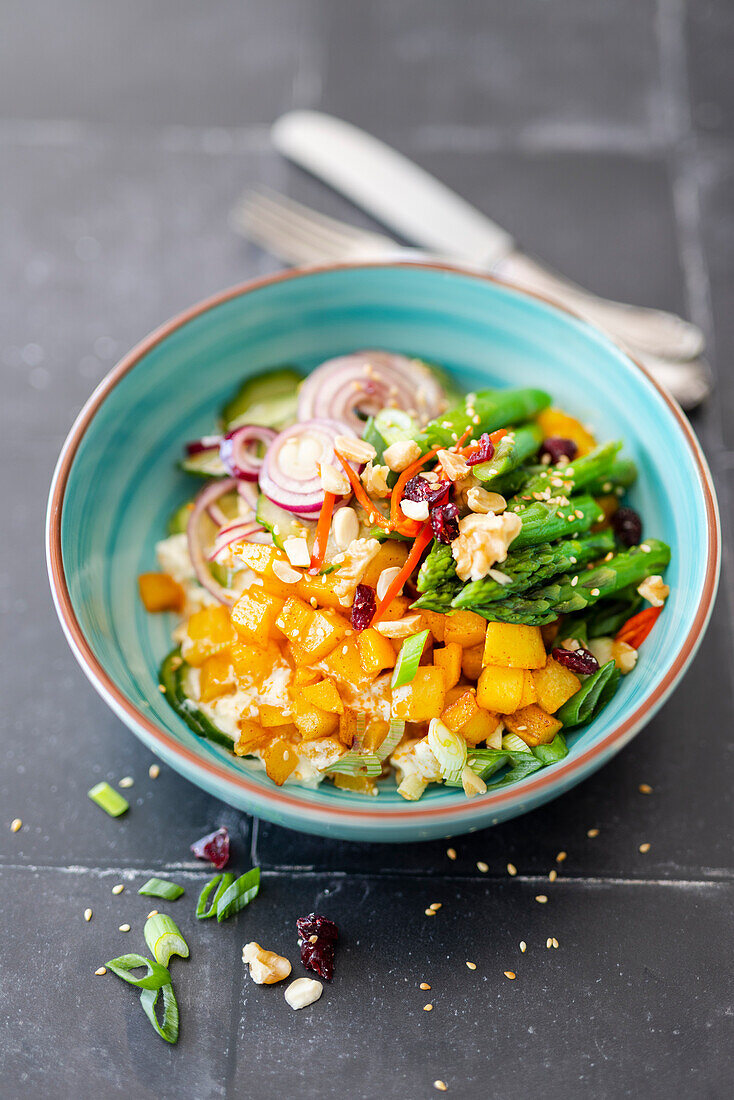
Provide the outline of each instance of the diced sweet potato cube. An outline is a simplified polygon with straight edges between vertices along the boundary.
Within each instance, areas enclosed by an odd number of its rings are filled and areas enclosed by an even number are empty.
[[[484,646],[483,643],[478,645],[462,649],[462,673],[466,679],[474,681],[478,680],[483,667],[483,660]]]
[[[342,712],[339,717],[338,734],[339,739],[347,748],[351,748],[357,735],[359,723],[357,713],[350,708],[342,708]]]
[[[444,670],[447,690],[457,684],[461,675],[462,656],[463,652],[462,648],[457,642],[449,642],[442,648],[433,650],[433,663]]]
[[[483,657],[483,664],[526,669],[542,668],[545,664],[546,654],[539,626],[531,626],[498,622],[488,622]]]
[[[338,714],[344,714],[344,706],[333,679],[325,678],[318,683],[303,686],[300,690],[300,697],[323,710]]]
[[[520,702],[521,708],[537,702],[537,694],[533,678],[533,674],[530,670],[525,670],[525,674],[523,682],[523,690]]]
[[[319,607],[326,607],[338,610],[344,610],[339,598],[334,591],[338,571],[321,576],[311,576],[307,571],[301,580],[294,585],[297,594],[305,600],[310,601],[313,597]]]
[[[457,731],[466,741],[468,745],[475,746],[487,740],[488,747],[501,748],[501,725],[498,715],[478,707],[476,713]],[[496,730],[498,735],[492,740]]]
[[[275,626],[291,641],[295,641],[299,646],[303,647],[314,612],[312,608],[300,598],[291,596],[284,603],[276,620]]]
[[[278,785],[282,785],[298,765],[298,755],[293,745],[284,739],[278,739],[268,744],[264,749],[263,757],[267,774],[270,779]]]
[[[237,680],[246,681],[252,680],[259,686],[263,680],[269,676],[276,662],[280,660],[280,651],[274,643],[268,644],[265,648],[248,643],[236,642],[230,648],[230,656]]]
[[[333,775],[334,786],[340,789],[348,790],[357,793],[368,795],[375,795],[378,793],[375,781],[365,776],[355,776],[337,773]]]
[[[438,642],[443,642],[445,639],[445,614],[434,612],[421,609],[421,615],[434,638]]]
[[[357,646],[361,663],[365,673],[371,676],[376,676],[380,671],[394,667],[397,658],[395,650],[390,640],[382,635],[377,629],[369,628],[360,632],[357,636]]]
[[[346,636],[350,626],[347,620],[332,609],[314,611],[306,635],[298,641],[304,653],[308,654],[313,663],[319,661],[334,649]]]
[[[444,633],[444,639],[445,643],[456,642],[464,648],[468,648],[480,644],[484,641],[487,624],[484,618],[470,611],[460,610],[453,611],[445,616]]]
[[[431,665],[419,667],[413,680],[409,683],[392,690],[392,713],[395,718],[413,722],[424,722],[440,715],[443,710],[446,689],[444,670]]]
[[[482,671],[477,686],[477,701],[483,709],[501,714],[510,714],[517,710],[521,699],[524,683],[524,670],[504,667],[487,665]]]
[[[504,721],[508,730],[518,736],[531,748],[541,744],[547,744],[552,742],[557,732],[561,729],[562,725],[560,721],[548,714],[537,705],[531,704],[505,717]]]
[[[539,414],[537,421],[545,438],[556,436],[571,439],[577,444],[579,457],[586,454],[596,446],[596,441],[593,435],[575,418],[557,408],[549,408]]]
[[[209,702],[223,695],[232,693],[235,689],[235,678],[229,654],[225,651],[213,655],[206,660],[201,667],[200,678],[200,697],[203,702]]]
[[[232,623],[240,638],[247,642],[266,647],[271,637],[277,619],[283,606],[283,600],[253,585],[241,595],[231,610]]]
[[[240,552],[243,562],[259,575],[262,582],[261,589],[284,600],[295,593],[295,585],[284,582],[277,577],[273,569],[274,563],[279,562],[291,568],[285,554],[275,547],[249,543],[243,546]]]
[[[294,702],[294,713],[293,720],[303,740],[311,740],[322,737],[326,737],[337,729],[339,720],[337,715],[321,709],[299,697]]]
[[[147,611],[152,613],[167,611],[182,612],[185,602],[185,593],[181,585],[166,573],[155,572],[141,574],[138,578],[138,583],[141,599]]]
[[[368,685],[375,677],[365,671],[360,660],[359,650],[355,638],[350,638],[337,646],[324,658],[323,663],[329,673],[339,681],[343,681],[354,687]]]
[[[239,756],[247,755],[264,746],[269,739],[269,734],[257,723],[247,718],[239,718],[238,725],[240,733],[239,739],[234,745],[234,753]]]
[[[532,673],[537,695],[537,702],[546,713],[553,714],[570,698],[581,688],[581,681],[571,670],[566,668],[549,656],[545,667]]]
[[[264,703],[260,703],[258,710],[260,723],[263,727],[268,728],[280,727],[291,724],[293,720],[291,715],[284,715],[282,707]]]
[[[396,596],[391,602],[385,610],[381,618],[385,621],[395,621],[406,616],[409,608],[409,601],[407,597],[403,596]]]
[[[312,662],[310,655],[296,641],[292,641],[286,644],[284,651],[284,655],[287,661],[297,669],[310,666]]]
[[[295,671],[293,679],[293,685],[296,689],[304,685],[316,683],[321,677],[321,673],[317,670],[305,667],[298,667]]]
[[[206,607],[190,616],[186,626],[186,634],[182,643],[182,656],[190,665],[199,666],[209,657],[228,648],[238,639],[230,621],[228,609],[220,604]]]
[[[375,752],[379,749],[386,737],[389,731],[389,722],[378,719],[371,719],[366,727],[363,743],[363,747],[365,752]]]
[[[474,689],[465,689],[457,699],[444,709],[440,716],[443,723],[451,730],[455,732],[459,730],[473,717],[478,713],[479,709]]]
[[[470,689],[475,692],[475,687],[466,683],[459,683],[459,684],[447,689],[444,704],[444,709],[448,708],[453,703],[463,695],[463,693]]]

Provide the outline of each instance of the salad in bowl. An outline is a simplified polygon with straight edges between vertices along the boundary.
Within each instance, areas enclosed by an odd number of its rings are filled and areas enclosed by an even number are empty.
[[[443,784],[470,798],[559,762],[567,754],[565,732],[590,724],[613,697],[621,677],[634,671],[638,650],[654,626],[669,593],[664,577],[671,550],[644,530],[642,518],[623,501],[638,472],[619,441],[603,442],[539,388],[489,389],[460,395],[436,366],[387,350],[361,350],[325,361],[305,378],[294,368],[277,368],[247,381],[226,405],[214,434],[186,443],[182,468],[202,482],[192,499],[175,512],[156,550],[160,571],[139,576],[140,593],[147,611],[176,613],[173,647],[160,664],[160,689],[192,731],[226,747],[280,785],[330,783],[360,795],[377,796],[383,780],[394,776],[400,796],[415,802],[431,784]]]

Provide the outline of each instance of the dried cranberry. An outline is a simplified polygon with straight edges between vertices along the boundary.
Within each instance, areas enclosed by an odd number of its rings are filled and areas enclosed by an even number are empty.
[[[568,438],[553,436],[545,439],[541,446],[541,459],[547,454],[553,464],[558,463],[562,457],[572,460],[575,458],[578,450],[577,444],[572,440]]]
[[[589,650],[582,648],[575,650],[570,650],[558,647],[552,650],[552,656],[558,663],[576,673],[587,675],[596,672],[600,667],[596,658]]]
[[[230,855],[230,844],[228,831],[226,827],[221,828],[199,839],[191,846],[191,850],[197,858],[210,861],[217,870],[221,870],[228,862]]]
[[[479,447],[466,457],[466,463],[470,466],[490,461],[494,457],[495,451],[494,445],[488,433],[483,433],[478,441]]]
[[[642,523],[640,517],[636,511],[628,507],[620,507],[612,517],[611,521],[613,529],[619,541],[628,547],[638,545],[642,535]]]
[[[424,477],[416,475],[407,482],[404,488],[402,498],[415,502],[425,501],[432,505],[445,503],[448,498],[450,487],[450,482],[430,482]]]
[[[368,627],[374,615],[376,607],[376,596],[375,589],[367,585],[360,584],[356,587],[351,615],[352,626],[359,631]]]
[[[331,980],[333,976],[335,945],[338,938],[338,928],[334,922],[325,917],[311,913],[306,917],[298,918],[296,922],[298,934],[301,941],[301,961],[305,968],[313,971],[326,980]]]
[[[430,513],[431,526],[435,537],[438,541],[446,544],[450,543],[459,536],[458,510],[455,504],[449,502],[432,509]]]

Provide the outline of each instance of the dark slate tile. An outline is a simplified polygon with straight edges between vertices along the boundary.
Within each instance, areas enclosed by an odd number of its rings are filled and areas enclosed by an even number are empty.
[[[313,908],[335,919],[341,929],[334,980],[315,1004],[295,1014],[283,1001],[283,987],[257,987],[243,974],[233,1096],[297,1095],[312,1098],[433,1096],[432,1082],[443,1079],[452,1094],[464,1097],[593,1096],[667,1096],[674,1088],[686,1095],[726,1096],[730,1070],[727,1057],[729,997],[725,949],[732,892],[729,884],[569,883],[555,886],[546,906],[535,902],[536,886],[517,882],[485,883],[402,876],[382,878],[325,876],[267,877],[257,902],[240,918],[242,933],[289,956],[295,977],[305,974],[296,958],[294,917]],[[444,903],[435,918],[427,918],[423,911],[433,900]],[[546,949],[547,937],[557,938],[559,949]],[[513,982],[504,977],[505,969],[518,975]]]
[[[4,117],[27,119],[70,119],[95,122],[151,125],[160,124],[243,127],[267,123],[294,103],[299,103],[310,81],[313,63],[312,0],[272,0],[267,4],[219,4],[214,12],[190,0],[166,0],[153,10],[142,0],[111,7],[98,5],[91,0],[73,0],[62,7],[49,0],[36,0],[30,5],[15,5],[7,11],[0,40],[0,100]]]
[[[734,51],[734,14],[729,0],[697,0],[686,5],[686,38],[688,50],[687,64],[693,122],[701,131],[734,137],[734,84],[731,77],[731,58]]]
[[[660,128],[659,76],[654,3],[626,0],[611,7],[577,0],[551,5],[522,0],[509,4],[478,4],[470,0],[457,0],[448,6],[412,0],[397,5],[381,0],[355,8],[335,0],[325,0],[320,6],[318,30],[322,43],[322,92],[318,105],[392,140],[403,139],[416,126],[428,132],[448,126],[481,127],[502,135],[524,134],[541,142],[596,142],[621,134],[655,138]]]

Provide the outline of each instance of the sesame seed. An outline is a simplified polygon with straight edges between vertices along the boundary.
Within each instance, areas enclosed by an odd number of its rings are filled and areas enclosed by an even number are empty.
[[[600,589],[598,588],[592,588],[590,594],[594,597],[599,597],[600,595]]]
[[[650,851],[651,844],[646,842],[639,846],[639,851],[644,854]]]
[[[543,904],[547,903],[548,899],[547,895],[539,894],[541,895],[536,895],[535,899],[537,903]]]
[[[561,863],[565,861],[567,857],[567,853],[564,851],[560,851],[556,857],[556,862]]]
[[[510,980],[514,980],[516,977],[516,973],[511,971],[507,970],[509,971],[504,971],[504,975]]]
[[[552,945],[554,949],[558,949],[559,947],[559,943],[557,939],[558,938],[553,937],[552,940]]]
[[[457,854],[455,848],[447,848],[446,854],[449,859],[453,861],[457,859]]]
[[[527,945],[525,941],[520,941],[519,946],[521,953],[525,953],[527,949]]]
[[[99,976],[106,974],[106,967],[102,966],[101,966],[97,969],[96,969],[94,973]]]
[[[426,916],[435,916],[436,914],[435,910],[428,908],[424,911],[424,912]]]
[[[152,779],[157,779],[160,774],[160,766],[155,763],[151,764],[148,770],[149,777]]]
[[[489,867],[487,863],[483,861],[477,861],[476,866],[479,871],[483,873],[487,873],[489,871]]]
[[[118,930],[122,932],[129,932],[131,928],[130,924],[125,923],[120,925]]]
[[[12,820],[10,827],[11,831],[14,833],[18,832],[22,827],[22,820],[19,818],[17,818]]]
[[[425,982],[421,982],[419,988],[422,990],[430,990],[431,988],[430,984],[429,984]]]
[[[587,837],[594,838],[598,836],[600,831],[598,828],[590,828],[587,832]]]
[[[147,919],[149,919],[157,915],[158,915],[159,911],[156,909],[152,909],[147,915]]]
[[[84,921],[89,922],[92,918],[93,913],[91,908],[86,908],[84,911]]]
[[[648,544],[644,543],[643,543],[641,544],[640,545],[640,550],[646,553],[650,553],[651,552],[651,548]]]
[[[430,1003],[427,1004],[422,1007],[424,1011],[428,1012],[432,1011],[433,1007],[434,1006]]]
[[[430,904],[429,908],[432,910],[436,911],[440,909],[442,907],[442,903],[436,902]]]
[[[467,968],[468,968],[473,971],[477,969],[476,964],[472,962],[468,961],[466,963]]]
[[[513,863],[508,863],[506,868],[509,875],[512,876],[517,876],[517,869]]]
[[[118,786],[121,788],[131,788],[134,784],[134,780],[132,776],[126,776],[119,780]]]
[[[571,581],[571,586],[574,587],[577,585],[578,581],[578,576],[574,576]]]
[[[448,1087],[444,1081],[440,1080],[436,1080],[433,1084],[434,1088],[440,1091],[447,1091]]]
[[[556,881],[557,877],[557,872],[555,869],[551,869],[548,876],[549,880],[550,881],[552,882]]]
[[[159,692],[163,694],[165,694],[166,689],[163,684],[159,684],[158,687]]]
[[[643,794],[647,794],[652,793],[653,789],[650,785],[646,783],[641,783],[638,788],[639,792]]]
[[[112,888],[112,892],[114,895],[118,895],[122,893],[124,889],[124,884],[117,884]]]
[[[552,945],[552,938],[549,937],[546,941],[546,947],[547,949],[551,949]]]

